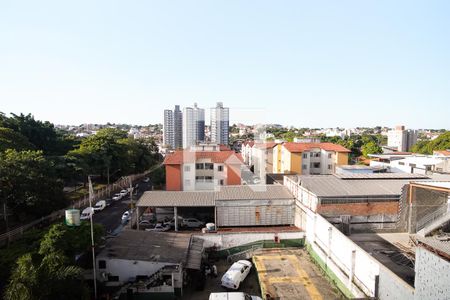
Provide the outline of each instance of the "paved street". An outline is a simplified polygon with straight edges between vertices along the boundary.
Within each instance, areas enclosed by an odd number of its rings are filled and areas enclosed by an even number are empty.
[[[110,206],[106,207],[103,211],[94,214],[93,219],[95,223],[99,223],[104,226],[106,231],[112,233],[119,232],[123,227],[121,222],[121,218],[123,213],[130,208],[130,197],[128,196],[116,202],[112,202]],[[137,182],[139,185],[139,187],[137,195],[133,195],[133,202],[137,201],[140,198],[144,191],[151,190],[152,187],[151,182],[147,183],[142,181]]]

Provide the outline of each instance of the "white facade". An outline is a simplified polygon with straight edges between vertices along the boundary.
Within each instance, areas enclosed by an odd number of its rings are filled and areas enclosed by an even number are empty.
[[[229,108],[223,107],[223,102],[218,102],[216,107],[211,109],[211,142],[218,144],[228,145],[229,141]]]
[[[416,274],[415,279],[415,299],[448,299],[450,296],[450,262],[440,257],[434,253],[422,247],[417,247],[416,251],[415,270]]]
[[[182,191],[207,190],[213,190],[218,187],[223,185],[227,185],[227,170],[228,166],[222,163],[214,163],[209,159],[201,159],[193,163],[186,163],[182,165]]]
[[[398,173],[426,174],[437,173],[450,173],[450,157],[440,156],[413,155],[412,155],[402,159],[392,160],[388,162],[371,161],[369,166],[378,167],[385,167],[389,169],[389,172]]]
[[[183,109],[183,148],[188,148],[192,146],[205,141],[205,114],[204,109],[198,108],[196,102],[193,108],[187,107]]]
[[[409,151],[410,151],[411,147],[417,142],[417,130],[405,130],[405,126],[398,126],[394,129],[389,131],[387,135],[388,135],[388,141],[387,146],[397,148],[397,150],[402,152]]]

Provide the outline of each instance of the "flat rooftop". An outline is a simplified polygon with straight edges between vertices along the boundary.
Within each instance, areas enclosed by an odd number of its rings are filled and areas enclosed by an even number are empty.
[[[359,246],[383,265],[413,287],[415,274],[413,260],[415,256],[414,245],[410,242],[409,233],[363,233],[361,234],[353,234],[348,237]]]
[[[172,263],[177,264],[186,262],[187,256],[189,249],[191,234],[176,233],[170,232],[155,232],[131,230],[124,230],[117,236],[108,240],[106,247],[98,256],[98,259],[102,257],[112,259],[112,258],[128,260],[135,260],[157,262]]]
[[[257,272],[262,294],[271,299],[284,299],[288,300],[307,299],[346,299],[326,278],[317,265],[313,263],[305,249],[260,249],[253,257],[253,261]]]

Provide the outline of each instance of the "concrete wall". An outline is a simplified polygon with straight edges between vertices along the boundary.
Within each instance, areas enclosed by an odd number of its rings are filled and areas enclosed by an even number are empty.
[[[414,288],[407,284],[395,274],[388,269],[381,265],[380,264],[379,286],[378,291],[378,295],[379,299],[414,299]]]
[[[441,258],[435,254],[422,247],[416,247],[416,254],[415,268],[416,274],[415,280],[416,294],[416,299],[449,299],[450,295],[450,262]]]
[[[97,268],[98,276],[99,280],[102,280],[104,277],[100,275],[104,272],[112,276],[119,276],[119,282],[127,282],[130,278],[134,278],[138,275],[145,275],[149,276],[155,273],[162,268],[167,265],[172,265],[167,263],[157,262],[139,261],[119,259],[113,258],[97,257],[97,266],[99,266],[98,262],[101,260],[106,260],[106,269],[101,269]]]
[[[305,237],[304,232],[300,231],[294,231],[292,232],[283,232],[279,233],[267,232],[232,233],[212,234],[203,234],[195,235],[195,237],[202,239],[204,242],[204,247],[217,247],[218,251],[254,242],[268,240],[274,240],[276,234],[280,240],[287,239],[301,239]]]

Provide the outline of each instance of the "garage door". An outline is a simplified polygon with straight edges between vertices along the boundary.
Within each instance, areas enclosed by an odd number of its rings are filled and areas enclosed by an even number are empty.
[[[289,225],[293,223],[293,208],[289,205],[285,205],[281,206],[217,206],[217,224],[219,227],[230,226],[243,226],[276,225]]]

